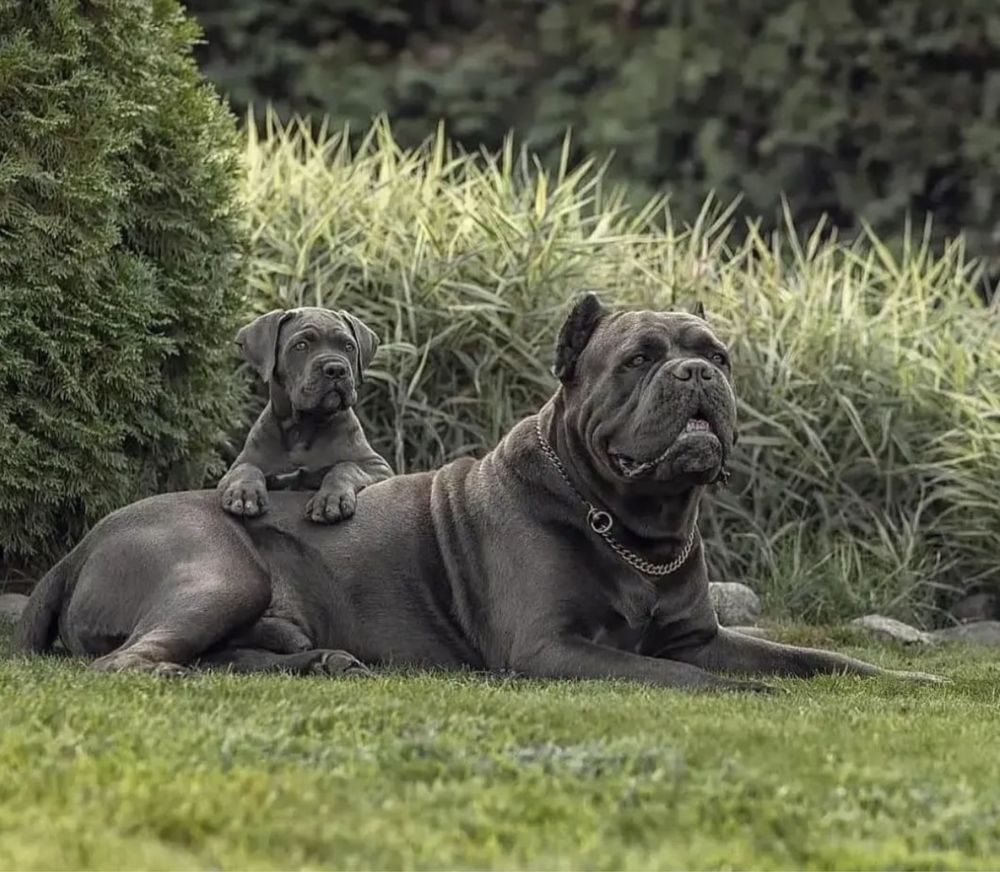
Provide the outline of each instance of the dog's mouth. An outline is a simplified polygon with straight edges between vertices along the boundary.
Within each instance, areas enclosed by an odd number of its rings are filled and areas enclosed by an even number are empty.
[[[334,411],[351,408],[356,400],[356,394],[354,390],[353,385],[345,381],[337,384],[325,394],[323,402],[323,406],[329,410]]]
[[[333,383],[322,383],[308,386],[300,391],[298,404],[303,411],[317,411],[321,410],[326,413],[332,413],[351,408],[356,400],[356,394],[352,383],[347,380]]]
[[[682,440],[708,438],[718,440],[717,436],[714,432],[710,423],[704,418],[694,417],[687,421],[686,425],[672,442],[656,457],[646,460],[641,460],[618,452],[610,451],[608,455],[610,463],[615,472],[627,479],[636,479],[652,473],[667,457]]]

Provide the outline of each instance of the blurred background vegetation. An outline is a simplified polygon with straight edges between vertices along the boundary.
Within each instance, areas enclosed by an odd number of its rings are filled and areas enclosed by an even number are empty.
[[[824,0],[386,0],[189,0],[188,8],[204,27],[207,41],[196,50],[200,65],[238,111],[271,102],[284,117],[300,112],[365,131],[373,114],[386,112],[402,145],[417,145],[444,119],[450,134],[466,147],[497,149],[508,130],[550,163],[558,156],[566,128],[574,130],[574,158],[615,153],[611,176],[627,183],[637,198],[667,191],[677,219],[693,219],[709,191],[726,201],[741,197],[737,215],[762,219],[765,230],[780,224],[782,194],[798,226],[811,226],[823,215],[850,233],[868,221],[885,241],[897,242],[908,216],[919,226],[932,213],[936,241],[964,232],[971,253],[990,259],[993,276],[1000,270],[1000,10],[995,0]]]

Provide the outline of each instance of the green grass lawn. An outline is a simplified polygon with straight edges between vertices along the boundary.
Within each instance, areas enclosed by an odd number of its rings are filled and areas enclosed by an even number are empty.
[[[892,646],[865,646],[846,634],[789,630],[788,639],[832,642],[881,663],[948,674],[956,680],[950,687],[907,686],[882,680],[832,679],[781,682],[791,693],[779,697],[698,696],[618,683],[554,683],[421,674],[355,679],[205,676],[182,681],[91,674],[77,661],[0,659],[0,865],[4,868],[511,868],[999,868],[1000,852],[1000,653],[964,647],[915,652]]]

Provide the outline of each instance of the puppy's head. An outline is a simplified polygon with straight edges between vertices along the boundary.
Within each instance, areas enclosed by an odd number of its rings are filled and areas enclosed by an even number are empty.
[[[593,293],[582,295],[559,332],[554,373],[562,383],[568,425],[575,430],[595,469],[631,490],[673,494],[719,478],[736,441],[736,409],[728,351],[702,316],[678,312],[607,312]]]
[[[291,408],[297,412],[329,414],[353,407],[357,400],[357,389],[379,345],[377,335],[357,318],[346,312],[313,307],[304,307],[290,310],[275,310],[259,317],[237,333],[236,342],[243,356],[257,371],[263,380],[286,394]]]

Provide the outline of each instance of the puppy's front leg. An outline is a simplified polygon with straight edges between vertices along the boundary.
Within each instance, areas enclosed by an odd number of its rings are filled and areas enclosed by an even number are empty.
[[[319,488],[306,505],[306,517],[317,523],[335,523],[348,519],[354,515],[356,507],[356,495],[367,486],[392,476],[392,470],[384,459],[376,455],[361,461],[346,461],[336,464],[326,473]]]
[[[277,470],[276,460],[281,458],[284,452],[279,431],[269,404],[261,414],[249,432],[242,450],[216,487],[222,508],[231,514],[242,517],[257,517],[268,510],[268,496],[265,472],[272,473]]]
[[[252,463],[237,460],[216,486],[223,509],[233,515],[245,517],[255,517],[267,511],[268,499],[265,477],[261,469]]]
[[[747,674],[766,674],[780,676],[807,677],[823,674],[848,674],[866,676],[887,676],[922,682],[937,683],[947,680],[926,673],[889,670],[834,652],[787,645],[753,637],[720,627],[718,634],[709,642],[694,648],[673,652],[671,656],[705,669]]]

